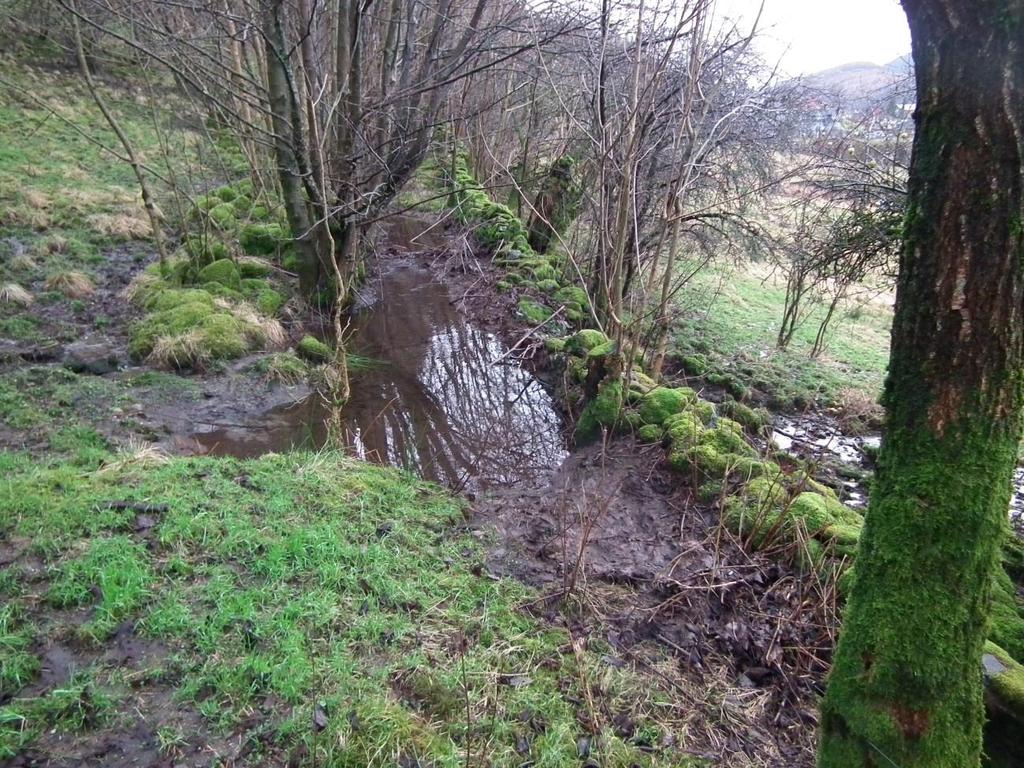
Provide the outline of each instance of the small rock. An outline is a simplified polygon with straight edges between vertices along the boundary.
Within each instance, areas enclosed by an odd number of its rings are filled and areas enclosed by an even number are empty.
[[[592,742],[590,736],[584,736],[579,739],[577,743],[577,750],[580,758],[587,758],[590,754]]]
[[[135,530],[138,532],[146,531],[152,528],[156,525],[156,521],[151,515],[141,514],[136,518],[135,525]]]
[[[760,686],[772,675],[772,671],[766,667],[756,666],[745,669],[745,675],[757,685]]]
[[[739,688],[744,689],[751,689],[756,687],[756,685],[746,674],[742,673],[737,677],[737,684]]]
[[[324,704],[318,703],[314,706],[313,715],[313,727],[316,732],[321,732],[329,725],[329,719]]]
[[[100,376],[114,372],[118,370],[120,363],[117,355],[110,344],[105,342],[93,342],[85,340],[68,344],[65,349],[62,364],[67,368],[77,373],[86,373]]]
[[[982,658],[984,676],[986,683],[994,677],[1006,671],[1007,667],[997,658],[993,654],[985,653]]]

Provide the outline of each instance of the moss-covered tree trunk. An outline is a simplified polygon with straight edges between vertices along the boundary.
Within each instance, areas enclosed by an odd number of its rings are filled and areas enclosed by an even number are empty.
[[[1006,513],[1019,433],[1024,357],[1024,232],[1022,202],[1024,142],[1024,0],[902,0],[911,26],[918,96],[909,199],[886,393],[888,428],[856,565],[857,573],[823,707],[819,765],[823,768],[879,766],[964,768],[980,764],[984,713],[980,662],[990,602],[990,589]]]
[[[553,243],[564,234],[577,214],[582,191],[574,178],[574,159],[569,156],[563,156],[551,164],[541,189],[538,193],[534,202],[528,226],[528,237],[530,246],[539,253],[546,253]]]

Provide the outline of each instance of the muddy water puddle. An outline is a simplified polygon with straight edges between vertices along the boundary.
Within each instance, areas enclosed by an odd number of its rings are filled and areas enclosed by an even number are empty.
[[[405,264],[392,267],[365,287],[352,321],[353,333],[348,349],[370,362],[352,373],[352,396],[342,412],[341,435],[350,452],[361,458],[408,469],[426,478],[457,488],[505,485],[552,471],[567,456],[560,419],[553,401],[540,382],[514,359],[500,338],[473,325],[456,309],[448,290],[424,268]],[[245,457],[300,448],[320,448],[328,441],[331,412],[322,398],[316,393],[298,402],[271,410],[253,423],[218,425],[193,436],[210,454]]]

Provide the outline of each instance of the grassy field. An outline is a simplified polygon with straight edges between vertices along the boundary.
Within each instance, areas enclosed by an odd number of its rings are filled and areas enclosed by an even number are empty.
[[[833,322],[827,349],[818,360],[808,357],[823,312],[820,308],[809,314],[786,351],[777,350],[775,343],[785,301],[785,281],[752,264],[745,267],[710,268],[698,274],[676,299],[683,316],[674,333],[675,354],[681,359],[697,357],[696,365],[705,364],[709,373],[727,376],[743,387],[758,389],[777,407],[801,409],[813,405],[840,405],[847,399],[874,400],[879,396],[887,363],[891,307],[884,296],[864,303],[849,302]]]
[[[132,169],[105,148],[122,153],[119,143],[75,72],[39,68],[0,56],[0,228],[5,238],[4,279],[30,278],[58,269],[87,268],[101,259],[100,250],[115,243],[149,237],[150,230]],[[152,184],[162,194],[161,205],[168,217],[174,213],[174,207],[159,176],[168,180],[173,173],[180,182],[188,179],[187,152],[195,153],[200,143],[198,135],[178,126],[170,133],[169,112],[153,112],[143,92],[104,87],[104,95],[147,166],[153,168]],[[20,241],[29,260],[11,265],[15,241]],[[39,272],[31,270],[30,260]]]
[[[560,628],[533,619],[521,608],[535,596],[519,584],[486,576],[478,543],[458,531],[460,503],[408,475],[355,462],[336,454],[271,456],[257,460],[159,459],[149,454],[105,456],[90,449],[68,463],[0,453],[0,552],[6,565],[0,582],[0,761],[18,754],[71,759],[100,744],[120,744],[178,759],[200,752],[248,764],[361,765],[580,765],[582,752],[602,766],[686,765],[683,755],[662,745],[675,713],[669,697],[622,663],[608,661],[615,652],[594,637],[582,645]],[[130,659],[116,654],[130,638]],[[54,671],[55,658],[70,660]]]

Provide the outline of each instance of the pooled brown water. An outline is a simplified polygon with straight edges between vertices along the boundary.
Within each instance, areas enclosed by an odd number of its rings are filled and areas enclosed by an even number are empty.
[[[447,289],[424,268],[405,265],[396,267],[373,281],[352,321],[355,331],[349,345],[352,352],[374,361],[366,369],[352,373],[352,397],[343,410],[343,431],[350,450],[362,458],[412,470],[424,477],[456,487],[509,484],[556,468],[567,454],[555,405],[538,380],[507,355],[508,349],[499,338],[470,324],[454,305]],[[211,453],[245,457],[298,448],[319,448],[327,442],[329,411],[316,393],[303,401],[265,413],[258,423],[220,426],[194,437]]]

